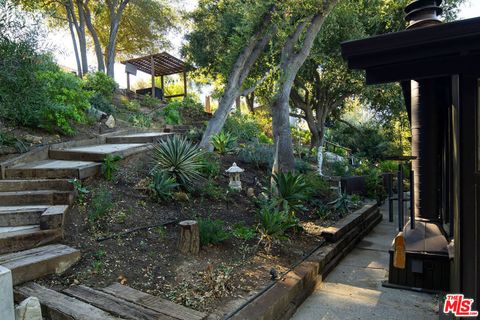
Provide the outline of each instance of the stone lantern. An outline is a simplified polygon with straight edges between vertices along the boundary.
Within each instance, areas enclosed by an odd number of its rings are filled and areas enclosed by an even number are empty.
[[[244,169],[239,168],[236,163],[232,163],[234,164],[227,170],[226,171],[229,175],[230,180],[229,185],[230,188],[238,191],[242,190],[242,188],[240,178],[240,174],[244,172]]]

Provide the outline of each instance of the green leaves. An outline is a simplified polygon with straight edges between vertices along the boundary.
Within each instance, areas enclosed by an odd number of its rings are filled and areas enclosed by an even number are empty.
[[[154,193],[156,197],[162,201],[165,201],[171,199],[172,193],[179,185],[176,181],[174,177],[169,176],[164,172],[156,172],[153,177],[152,182],[149,187]]]
[[[102,171],[104,176],[107,181],[112,181],[115,173],[118,169],[118,163],[122,158],[121,156],[108,154],[110,155],[106,156],[102,165]]]
[[[210,218],[199,218],[198,221],[200,241],[201,245],[205,245],[218,243],[226,240],[230,238],[231,234],[225,230],[224,221],[219,219],[213,220]]]
[[[212,136],[211,140],[212,144],[214,147],[215,151],[222,155],[229,153],[234,149],[237,138],[230,134],[230,133],[222,131],[218,134]]]
[[[159,171],[164,172],[168,175],[174,178],[177,183],[186,188],[190,188],[192,183],[198,180],[202,177],[200,171],[202,164],[202,160],[201,156],[203,152],[185,138],[184,139],[176,135],[154,145],[153,157],[155,164],[153,172]]]
[[[298,210],[303,209],[303,202],[308,200],[310,197],[310,192],[309,187],[306,182],[305,178],[302,174],[298,174],[291,172],[281,173],[272,175],[273,181],[271,190],[272,198],[279,208],[290,208]]]

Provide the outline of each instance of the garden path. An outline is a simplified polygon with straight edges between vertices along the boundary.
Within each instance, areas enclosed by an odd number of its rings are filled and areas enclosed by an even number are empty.
[[[397,234],[396,223],[388,222],[388,208],[384,206],[380,209],[384,219],[378,226],[355,247],[323,281],[319,281],[314,291],[298,309],[291,320],[330,320],[361,319],[377,320],[392,319],[417,319],[421,320],[438,319],[438,303],[433,295],[417,292],[382,287],[382,281],[386,281],[388,277],[389,253],[393,237]]]

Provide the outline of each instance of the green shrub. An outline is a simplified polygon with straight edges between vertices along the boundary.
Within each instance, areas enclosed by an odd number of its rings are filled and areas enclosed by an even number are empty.
[[[305,174],[312,171],[312,167],[310,163],[301,159],[297,159],[296,157],[295,162],[295,170],[300,173]]]
[[[38,80],[43,84],[43,90],[48,102],[41,110],[41,116],[39,126],[50,131],[58,131],[64,134],[74,134],[72,123],[85,123],[86,117],[85,111],[90,107],[89,99],[90,93],[82,89],[82,80],[70,73],[63,72],[55,65],[51,63],[48,70],[42,70],[37,73]]]
[[[395,161],[389,160],[385,160],[387,161],[382,161],[379,165],[379,169],[380,169],[382,173],[396,173],[398,170],[398,165]]]
[[[298,219],[294,215],[294,214],[284,210],[280,210],[276,207],[272,208],[272,206],[263,206],[259,211],[257,215],[259,220],[258,230],[261,236],[260,241],[265,243],[265,248],[269,251],[274,240],[283,240],[287,238],[285,232],[290,229],[298,226]]]
[[[256,142],[252,142],[245,145],[241,146],[239,154],[239,159],[244,162],[255,165],[258,168],[268,169],[272,165],[273,161],[274,151],[272,145],[263,144]]]
[[[104,218],[107,214],[113,207],[113,199],[112,195],[108,190],[104,189],[100,189],[94,194],[91,200],[88,211],[88,220],[90,223],[94,223]]]
[[[108,102],[112,101],[114,93],[118,86],[114,79],[102,72],[98,71],[99,72],[89,73],[84,77],[84,88],[89,91],[90,91],[94,94],[100,95],[105,98]]]
[[[77,201],[81,204],[83,204],[85,202],[85,198],[90,192],[87,187],[83,186],[81,180],[76,179],[72,179],[68,181],[74,186],[74,190],[76,191]]]
[[[141,106],[139,101],[137,100],[129,100],[131,101],[127,101],[125,107],[126,105],[127,110],[137,112],[135,111],[139,111]]]
[[[153,176],[152,182],[149,187],[154,193],[156,197],[162,201],[165,201],[171,199],[172,193],[178,186],[176,182],[174,177],[169,176],[163,172],[156,172]]]
[[[198,220],[200,241],[201,245],[205,245],[218,243],[226,240],[230,238],[231,234],[226,231],[224,227],[224,221],[218,219],[213,221],[211,218],[200,218]]]
[[[152,118],[149,116],[144,114],[138,113],[140,114],[135,114],[130,116],[129,121],[134,127],[143,128],[150,128],[152,125]]]
[[[149,94],[148,94],[144,96],[143,100],[141,100],[141,105],[148,108],[153,108],[157,107],[161,104],[161,100],[157,98],[153,97]]]
[[[310,173],[306,175],[305,176],[305,181],[310,191],[312,196],[317,197],[325,198],[329,196],[331,192],[330,185],[323,177],[315,173]]]
[[[206,152],[200,157],[202,165],[200,171],[201,174],[207,178],[217,178],[220,173],[220,162],[219,157],[216,153],[210,152]]]
[[[12,134],[4,132],[0,132],[0,146],[14,146],[17,140]]]
[[[328,218],[332,212],[329,206],[318,200],[316,200],[315,204],[314,202],[315,207],[314,211],[316,216],[321,219],[324,220]]]
[[[121,156],[108,154],[105,158],[102,164],[102,172],[104,176],[107,181],[112,181],[115,173],[118,171],[118,163],[122,158]]]
[[[195,145],[188,141],[186,138],[175,135],[154,145],[153,157],[155,162],[154,171],[164,172],[168,175],[175,178],[176,182],[187,189],[191,188],[191,184],[197,181],[202,177],[200,171],[202,167],[202,156],[203,152]]]
[[[90,103],[92,107],[96,109],[104,112],[108,114],[113,114],[115,110],[115,107],[106,97],[99,93],[95,93],[89,100]]]
[[[226,200],[226,193],[224,188],[222,188],[211,179],[208,179],[204,184],[198,187],[198,192],[201,196],[202,197],[206,197],[215,200]]]
[[[247,241],[252,239],[255,238],[256,234],[256,230],[253,228],[246,226],[244,222],[239,222],[241,223],[237,223],[233,226],[233,230],[232,232],[235,237],[242,240],[246,240]]]
[[[227,119],[224,126],[225,131],[238,137],[238,141],[247,142],[255,140],[260,136],[261,130],[260,126],[256,122],[254,118],[249,117],[241,115],[234,115],[230,115]]]
[[[214,148],[218,153],[223,155],[229,153],[234,149],[236,141],[236,137],[227,132],[221,132],[211,137],[211,142]]]
[[[165,121],[166,124],[171,125],[178,125],[182,123],[182,119],[180,111],[182,104],[183,103],[176,101],[168,103],[160,112],[160,115],[164,117]]]
[[[383,183],[382,177],[379,169],[373,168],[365,177],[367,197],[375,200],[379,203],[382,203],[385,199],[387,195]]]
[[[279,208],[291,208],[297,210],[303,209],[304,207],[303,203],[310,198],[310,190],[303,175],[290,172],[285,173],[279,173],[272,176],[273,180],[271,189],[272,198]]]
[[[350,208],[352,204],[352,203],[349,196],[345,193],[344,192],[341,196],[332,203],[334,209],[341,217],[345,214],[349,212],[350,212]]]

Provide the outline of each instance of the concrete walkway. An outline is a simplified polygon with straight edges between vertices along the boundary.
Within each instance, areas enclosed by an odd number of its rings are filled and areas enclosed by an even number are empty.
[[[370,320],[399,319],[419,320],[438,319],[438,304],[434,300],[434,295],[410,291],[386,288],[380,284],[388,278],[389,250],[393,238],[397,233],[396,229],[397,223],[388,223],[388,209],[384,206],[381,210],[383,217],[382,222],[348,255],[339,264],[327,277],[324,281],[319,283],[312,294],[299,308],[291,320],[325,320],[366,319]]]

